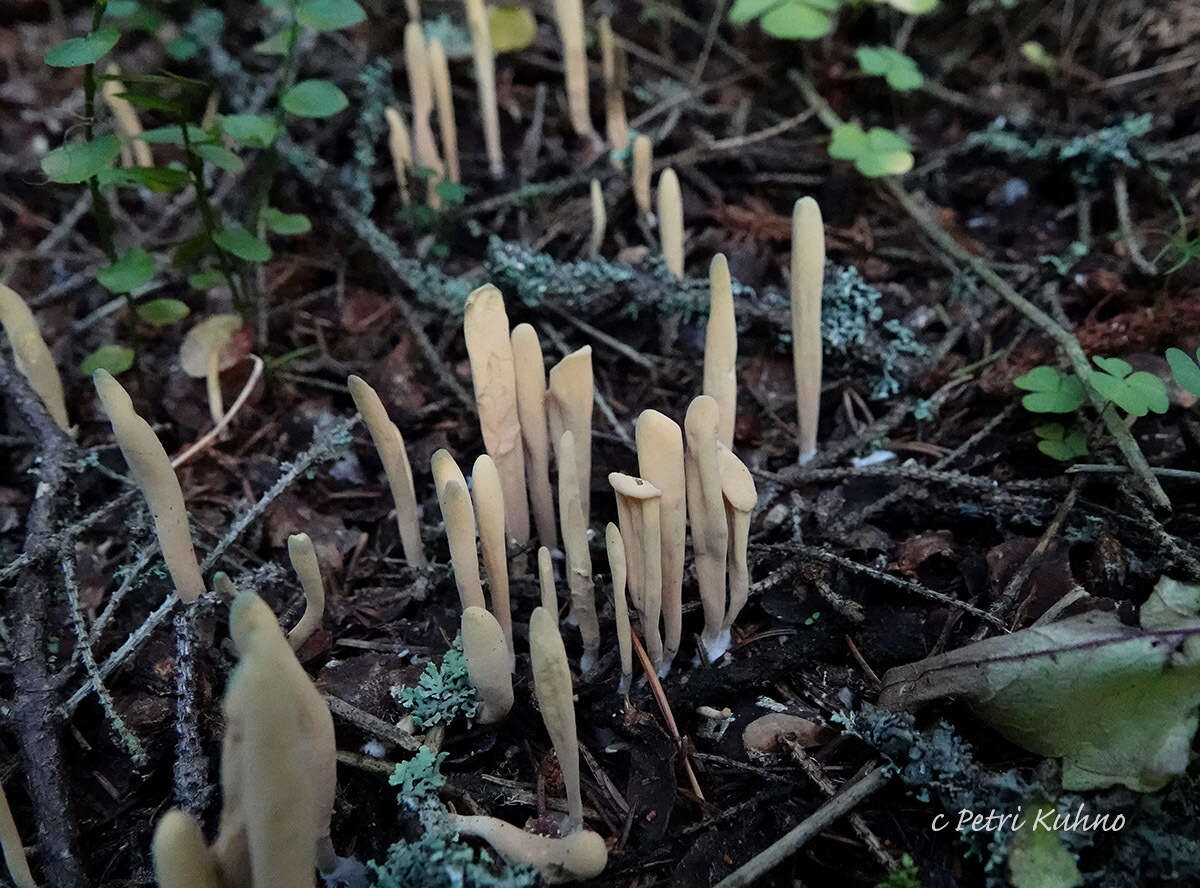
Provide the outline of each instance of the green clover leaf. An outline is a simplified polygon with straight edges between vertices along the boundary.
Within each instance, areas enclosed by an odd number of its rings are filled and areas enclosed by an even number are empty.
[[[861,174],[872,178],[902,174],[909,171],[915,163],[910,144],[903,136],[882,127],[874,127],[865,133],[857,123],[847,123],[834,128],[828,151],[832,158],[852,161]]]
[[[757,18],[763,30],[772,36],[783,39],[816,39],[829,33],[833,27],[832,14],[840,8],[843,0],[736,0],[728,16],[733,24],[742,24]]]
[[[1060,423],[1051,423],[1035,427],[1034,432],[1039,437],[1038,450],[1051,458],[1064,462],[1087,455],[1088,451],[1086,431],[1076,426],[1068,430]]]
[[[1175,380],[1182,388],[1194,395],[1200,397],[1200,366],[1197,361],[1179,348],[1169,348],[1165,355]],[[1196,359],[1200,359],[1200,350],[1198,350]]]
[[[1133,372],[1133,367],[1123,359],[1094,356],[1093,361],[1100,369],[1090,373],[1088,381],[1101,395],[1129,414],[1138,417],[1144,416],[1149,412],[1164,414],[1170,406],[1164,382],[1160,378],[1146,371]]]
[[[891,88],[903,92],[912,91],[923,85],[923,76],[912,58],[887,46],[861,47],[856,50],[855,55],[863,71],[870,75],[884,77]]]
[[[1072,413],[1084,402],[1086,395],[1083,385],[1076,376],[1063,374],[1055,368],[1043,365],[1034,368],[1012,382],[1016,387],[1030,393],[1022,397],[1022,406],[1027,410],[1034,413]]]

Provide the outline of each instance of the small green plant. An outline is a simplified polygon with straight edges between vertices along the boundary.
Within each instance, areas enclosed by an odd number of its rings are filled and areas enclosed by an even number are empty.
[[[1022,405],[1026,410],[1036,413],[1073,413],[1085,402],[1086,394],[1083,385],[1075,374],[1065,374],[1053,367],[1043,365],[1034,368],[1012,382],[1016,387],[1029,393],[1022,397]]]
[[[1088,454],[1087,430],[1077,425],[1068,428],[1060,423],[1049,423],[1035,427],[1034,432],[1039,439],[1037,447],[1042,453],[1054,459],[1066,462]]]
[[[736,0],[729,14],[730,21],[736,24],[744,24],[756,18],[766,34],[783,39],[814,39],[827,35],[833,28],[832,16],[842,5],[841,0]]]
[[[440,665],[429,663],[420,677],[417,686],[397,686],[391,689],[393,696],[408,709],[418,727],[428,727],[440,724],[448,724],[458,717],[473,718],[477,712],[481,702],[474,686],[470,683],[463,652],[461,636],[456,636],[452,646],[443,657]]]
[[[1172,347],[1166,350],[1165,356],[1175,380],[1183,389],[1200,398],[1200,365],[1196,362],[1200,357],[1200,349],[1196,354],[1196,358],[1191,357],[1181,349]]]
[[[881,127],[872,127],[868,132],[856,123],[846,123],[834,128],[828,151],[831,157],[852,162],[861,174],[871,178],[902,174],[912,169],[914,160],[909,141],[894,131]]]
[[[904,853],[901,857],[900,864],[898,868],[890,872],[887,878],[877,884],[874,888],[922,888],[919,871],[913,859],[910,854]]]
[[[1101,395],[1132,416],[1142,417],[1151,412],[1161,414],[1167,411],[1169,404],[1165,385],[1160,378],[1146,371],[1134,371],[1132,366],[1123,359],[1094,356],[1093,361],[1099,369],[1091,372],[1088,381]]]
[[[900,92],[908,92],[920,88],[925,81],[914,60],[905,54],[887,46],[860,47],[854,52],[862,70],[868,75],[884,77],[890,87]]]

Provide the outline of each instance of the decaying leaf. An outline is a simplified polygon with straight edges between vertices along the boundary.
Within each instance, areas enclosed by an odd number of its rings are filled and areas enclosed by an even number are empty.
[[[1200,705],[1200,588],[1163,577],[1141,610],[1141,627],[1125,625],[1111,612],[1087,614],[993,638],[886,672],[880,705],[906,709],[944,697],[963,698],[981,718],[1013,742],[1035,753],[1063,758],[1063,787],[1073,791],[1121,784],[1137,791],[1155,791],[1186,769]]]

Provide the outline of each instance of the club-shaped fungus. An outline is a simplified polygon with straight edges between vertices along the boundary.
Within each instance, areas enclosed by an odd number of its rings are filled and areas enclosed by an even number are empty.
[[[223,888],[216,857],[206,843],[200,825],[189,815],[180,809],[170,809],[160,819],[155,830],[151,847],[151,854],[156,882],[160,888]]]
[[[10,878],[16,888],[36,888],[36,884],[30,871],[22,842],[4,790],[0,785],[0,846]]]
[[[419,23],[411,21],[405,26],[404,39],[405,62],[409,78],[411,100],[413,107],[412,130],[415,166],[432,171],[427,184],[427,204],[434,209],[439,209],[442,201],[436,187],[443,179],[445,171],[436,143],[431,122],[433,107],[433,95],[427,46]]]
[[[408,189],[408,170],[414,167],[413,149],[408,129],[398,108],[389,106],[384,112],[389,132],[388,145],[402,205],[410,205],[411,199]]]
[[[663,674],[669,669],[681,643],[682,627],[682,596],[687,522],[683,435],[677,423],[658,411],[646,410],[640,414],[635,427],[635,438],[640,476],[661,491],[659,515],[661,546],[661,601],[664,635]]]
[[[517,401],[514,357],[503,297],[497,287],[487,284],[473,291],[467,299],[464,316],[464,332],[482,433],[487,452],[495,462],[503,485],[506,516],[506,532],[515,543],[522,545],[529,540],[529,514],[527,502],[523,445]]]
[[[472,472],[472,493],[483,561],[490,591],[492,611],[502,630],[510,668],[515,668],[505,531],[504,502],[500,476],[493,460],[486,454],[482,454],[475,461]]]
[[[123,166],[154,167],[154,161],[149,144],[141,138],[143,130],[135,108],[123,95],[125,88],[124,84],[114,78],[118,77],[120,72],[115,64],[110,63],[105,72],[108,78],[103,81],[101,87],[102,96],[113,117],[116,129],[122,139],[121,158]]]
[[[646,134],[641,134],[634,138],[632,149],[631,174],[633,191],[636,205],[641,216],[647,219],[651,218],[652,210],[651,177],[653,154],[652,140]]]
[[[205,590],[189,532],[187,514],[180,486],[167,454],[149,424],[136,413],[129,395],[108,371],[99,368],[93,375],[93,382],[113,429],[114,435],[136,483],[146,500],[154,520],[156,532],[167,568],[180,599],[187,603],[195,601]]]
[[[451,480],[457,480],[464,488],[468,487],[465,476],[451,454],[446,449],[442,448],[431,454],[431,471],[435,484],[435,491],[440,500],[444,485]]]
[[[558,608],[558,599],[551,554],[549,548],[545,546],[540,546],[537,557],[540,599],[541,606],[553,615],[557,622]]]
[[[736,362],[737,354],[737,336],[730,275],[724,254],[717,254],[712,260],[710,268],[710,308],[706,328],[703,377],[703,393],[714,398],[719,408],[718,440],[727,448],[732,447],[736,416],[737,394]]]
[[[791,270],[790,286],[793,342],[793,359],[797,404],[797,419],[800,462],[806,462],[816,455],[822,375],[821,304],[825,256],[825,239],[821,211],[816,201],[809,196],[796,201],[792,217]]]
[[[42,402],[56,424],[65,431],[70,427],[65,404],[62,382],[52,355],[27,304],[14,290],[0,282],[0,323],[3,327],[11,345],[17,370],[26,377],[32,389]]]
[[[592,417],[594,393],[591,346],[584,346],[561,359],[549,372],[547,409],[552,443],[556,448],[564,431],[572,431],[576,458],[576,475],[580,488],[580,501],[585,527],[590,523],[590,498]]]
[[[325,590],[315,549],[311,539],[306,533],[297,533],[289,536],[287,541],[289,558],[293,568],[300,580],[305,599],[305,609],[300,621],[288,632],[288,640],[293,650],[298,650],[320,625],[323,616],[325,604]]]
[[[610,522],[606,526],[606,548],[612,581],[615,619],[620,660],[622,673],[619,685],[619,693],[626,694],[630,688],[632,676],[632,635],[626,595],[626,561],[624,541],[617,525]]]
[[[466,486],[452,478],[444,484],[439,493],[439,500],[442,510],[453,569],[462,607],[476,606],[485,607],[485,602],[480,578],[475,536],[475,523],[471,500]]]
[[[606,134],[612,153],[612,163],[619,168],[623,164],[620,158],[629,145],[629,131],[623,95],[627,76],[624,54],[616,48],[610,18],[606,16],[599,19],[598,33],[605,89]]]
[[[554,0],[555,17],[563,47],[565,78],[569,117],[574,132],[581,137],[590,137],[594,135],[590,117],[588,71],[585,44],[582,0]]]
[[[357,375],[350,375],[347,384],[358,411],[366,424],[384,469],[395,506],[398,529],[405,557],[410,564],[420,567],[425,565],[426,561],[421,540],[418,510],[412,471],[403,438],[397,426],[391,421],[381,400],[373,388]]]
[[[558,449],[558,479],[559,507],[563,544],[567,565],[567,579],[572,605],[572,618],[578,623],[583,645],[579,667],[585,674],[596,664],[599,652],[599,625],[596,609],[591,560],[587,537],[587,529],[579,499],[579,485],[575,476],[575,447],[573,434],[569,430],[562,433]]]
[[[650,659],[657,671],[662,669],[664,661],[662,637],[660,631],[662,585],[660,519],[661,491],[644,479],[614,472],[608,478],[616,496],[621,535],[625,545],[627,563],[637,565],[636,570],[630,570],[630,579],[635,579],[639,587],[633,596],[641,616],[642,633]]]
[[[728,530],[718,460],[716,435],[719,418],[719,409],[715,400],[703,394],[692,401],[685,418],[686,452],[685,456],[686,498],[699,589],[705,620],[701,642],[707,662],[715,662],[729,649],[729,631],[723,629],[726,607],[726,566],[728,542]]]
[[[524,323],[512,329],[511,344],[514,362],[517,406],[526,462],[526,470],[530,501],[539,540],[548,547],[557,547],[557,536],[553,488],[550,481],[549,464],[550,441],[548,427],[546,396],[546,375],[542,350],[536,330],[530,324]]]
[[[512,708],[514,698],[510,655],[503,629],[495,617],[484,608],[472,606],[464,609],[461,625],[463,648],[469,679],[479,694],[482,704],[476,719],[481,724],[494,724],[504,719]]]
[[[440,40],[433,38],[428,43],[428,55],[435,103],[439,124],[439,129],[448,179],[454,183],[460,182],[460,171],[456,119],[453,105],[449,66],[445,51]]]
[[[489,16],[483,0],[465,0],[467,19],[472,41],[473,56],[489,171],[494,179],[503,175],[504,169],[500,131],[495,72],[495,63],[490,34]]]
[[[607,848],[603,839],[594,831],[584,830],[559,838],[532,834],[497,818],[477,815],[452,815],[452,823],[459,834],[476,837],[486,842],[510,864],[528,864],[538,870],[548,883],[553,884],[591,879],[603,872],[607,862]]]
[[[677,176],[672,168],[667,168],[660,174],[657,191],[657,206],[661,248],[664,261],[669,271],[677,278],[683,278],[684,271],[683,214],[681,192]]]
[[[214,849],[224,884],[271,888],[290,888],[311,883],[316,866],[327,872],[334,862],[328,837],[336,787],[336,748],[332,718],[327,704],[299,663],[270,608],[253,591],[241,591],[230,608],[230,632],[239,661],[229,680],[224,701],[226,731],[223,741],[221,766],[223,805],[220,826]]]
[[[605,235],[607,220],[603,191],[598,179],[592,179],[590,185],[591,218],[592,222],[589,255],[593,258],[599,256]]]
[[[723,631],[728,633],[748,598],[750,585],[747,553],[751,514],[757,502],[757,492],[751,473],[741,460],[727,448],[718,444],[718,462],[728,527],[728,566],[729,598],[727,611],[723,623]]]
[[[572,681],[565,649],[554,615],[540,607],[533,611],[529,627],[531,662],[536,698],[561,769],[567,800],[569,823],[565,832],[573,832],[581,827],[583,822],[583,811],[580,787],[579,752],[577,740]]]
[[[210,414],[214,424],[219,423],[224,415],[223,398],[220,385],[220,373],[238,363],[240,357],[228,347],[234,334],[244,323],[238,314],[217,314],[194,325],[185,336],[181,343],[179,352],[180,364],[185,374],[192,378],[205,380]]]

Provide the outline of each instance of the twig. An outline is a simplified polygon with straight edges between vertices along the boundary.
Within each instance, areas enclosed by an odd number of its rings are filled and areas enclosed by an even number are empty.
[[[1132,435],[1116,411],[1108,409],[1109,402],[1088,383],[1091,367],[1076,337],[1018,292],[994,271],[990,265],[964,248],[932,216],[893,176],[880,179],[881,184],[909,214],[927,236],[950,257],[969,266],[973,273],[1053,340],[1065,354],[1126,462],[1137,476],[1156,505],[1165,509],[1170,509],[1170,500],[1155,477]],[[832,130],[841,125],[841,120],[807,78],[795,73],[794,79],[805,98],[828,128]]]
[[[1118,475],[1130,474],[1128,466],[1104,464],[1075,464],[1066,468],[1064,474],[1071,475],[1077,474]],[[1153,472],[1157,477],[1191,481],[1200,481],[1200,472],[1188,470],[1158,467],[1152,467]]]
[[[660,709],[673,740],[682,753],[685,770],[693,793],[703,803],[705,798],[692,767],[689,752],[684,743],[676,723],[664,690],[653,665],[636,633],[630,633],[634,650],[638,657],[651,688],[652,693]]]
[[[1127,178],[1124,170],[1118,169],[1113,179],[1113,194],[1120,230],[1131,260],[1140,271],[1149,276],[1155,276],[1158,272],[1153,263],[1145,257],[1134,230],[1130,211]]]
[[[832,823],[855,808],[860,803],[885,786],[889,779],[882,769],[874,768],[836,796],[766,849],[717,884],[716,888],[739,888],[753,884],[797,851],[805,844]]]
[[[262,373],[264,365],[263,359],[256,355],[249,355],[254,364],[250,375],[236,399],[212,429],[181,453],[171,460],[172,468],[178,468],[204,449],[222,433],[245,403]]]
[[[361,730],[378,738],[391,742],[408,751],[416,751],[423,745],[417,737],[363,710],[336,696],[326,693],[325,698],[332,714],[356,726]]]

